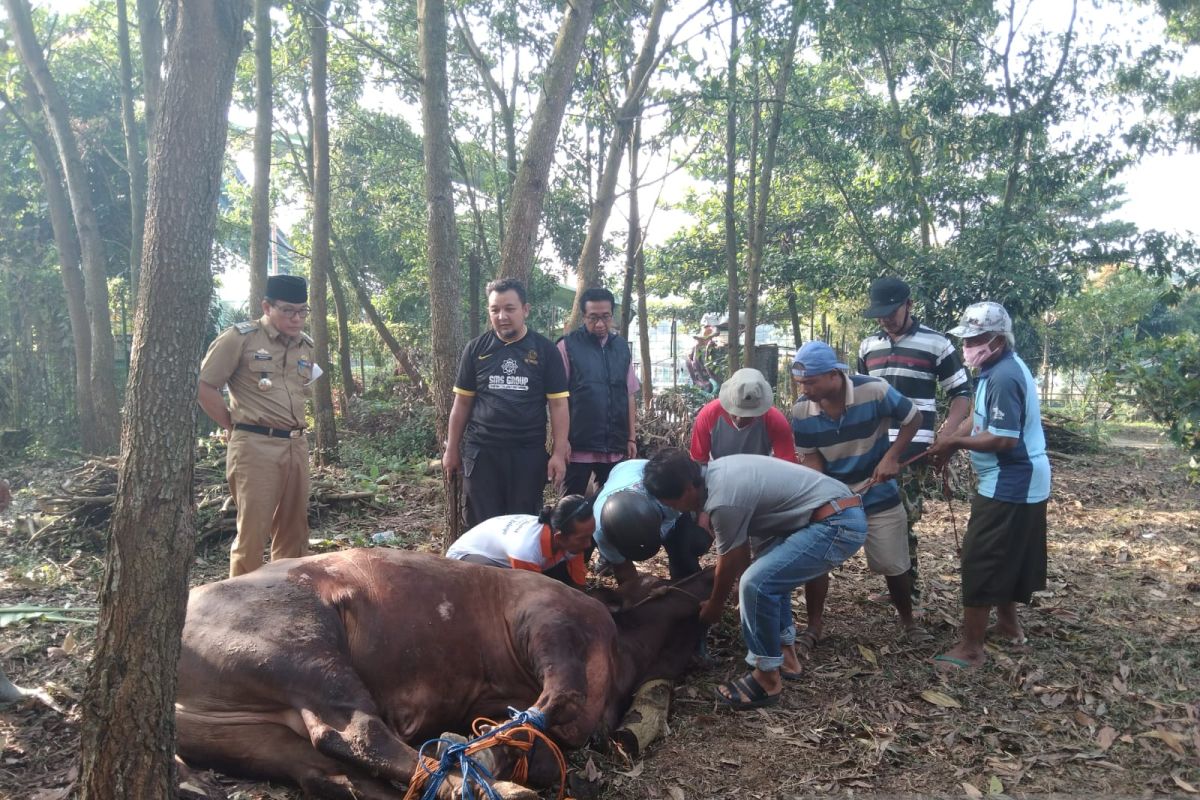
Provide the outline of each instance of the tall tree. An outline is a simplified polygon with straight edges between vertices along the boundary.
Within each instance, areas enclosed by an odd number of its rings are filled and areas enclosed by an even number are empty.
[[[597,0],[576,0],[567,4],[551,60],[543,80],[543,89],[531,123],[526,145],[513,189],[500,266],[501,276],[520,278],[528,287],[533,267],[534,247],[540,223],[549,174],[564,112],[574,80],[575,72]]]
[[[668,4],[666,0],[654,0],[642,45],[626,87],[625,98],[615,111],[613,127],[589,220],[586,238],[576,267],[577,285],[575,299],[566,325],[567,329],[574,329],[580,322],[579,300],[584,292],[601,284],[601,268],[600,259],[605,230],[615,200],[620,163],[629,143],[633,127],[640,117],[653,66],[658,62],[658,44],[660,24]]]
[[[138,31],[142,58],[143,86],[143,97],[145,113],[146,137],[147,141],[152,139],[161,107],[163,54],[163,32],[160,10],[163,4],[162,0],[137,0]]]
[[[117,15],[121,117],[124,136],[129,186],[129,197],[131,221],[130,253],[129,258],[130,291],[136,302],[138,291],[144,229],[145,209],[145,171],[141,144],[142,128],[137,124],[134,109],[134,91],[132,77],[132,61],[126,0],[117,0]]]
[[[462,347],[462,331],[458,313],[460,304],[456,221],[450,167],[450,140],[448,84],[446,64],[447,32],[446,8],[443,0],[418,0],[419,36],[422,73],[421,105],[424,135],[425,191],[428,211],[427,230],[427,258],[429,273],[432,347],[434,360],[433,391],[438,414],[438,439],[443,440],[447,434],[457,360]],[[457,475],[447,475],[448,504],[445,544],[449,545],[457,537],[459,530]]]
[[[342,391],[342,413],[344,418],[348,410],[350,400],[358,394],[353,374],[349,325],[349,317],[350,311],[342,284],[332,263],[328,275],[331,291],[334,299],[336,320],[338,332],[337,342],[339,375]]]
[[[142,269],[145,298],[136,315],[128,406],[104,578],[95,655],[88,671],[81,726],[81,796],[86,800],[171,797],[176,794],[174,757],[176,665],[187,594],[188,572],[194,553],[194,511],[192,491],[197,378],[212,286],[210,265],[235,64],[243,44],[243,25],[250,8],[238,0],[174,0],[169,9],[169,40],[161,117],[152,142],[146,244]]]
[[[32,145],[37,169],[43,185],[63,285],[75,354],[75,401],[80,427],[80,440],[86,451],[101,452],[100,445],[94,438],[96,410],[90,384],[91,335],[88,317],[83,276],[80,267],[80,251],[69,200],[59,169],[53,142],[43,125],[31,91],[27,91],[24,104],[29,118],[25,117],[6,94],[0,93],[0,97],[10,109],[19,124],[25,131]],[[32,83],[27,77],[25,83]]]
[[[726,81],[725,174],[724,213],[725,251],[727,285],[726,290],[728,333],[728,368],[730,375],[740,367],[738,243],[738,233],[736,219],[737,123],[737,79],[739,46],[738,41],[738,11],[736,2],[731,0],[730,12],[729,54]]]
[[[256,117],[253,148],[254,167],[249,258],[250,283],[249,290],[249,307],[252,311],[260,309],[267,279],[272,233],[270,194],[273,112],[272,64],[272,25],[270,15],[272,0],[254,0],[254,40],[255,106]]]
[[[3,0],[19,55],[33,81],[53,138],[65,178],[81,252],[81,258],[91,336],[91,369],[89,380],[95,406],[95,429],[92,436],[98,453],[114,452],[118,445],[120,417],[114,374],[114,345],[109,308],[105,246],[98,225],[87,172],[82,159],[67,105],[50,71],[41,47],[37,41],[28,0]]]
[[[330,186],[327,59],[328,51],[328,32],[327,17],[330,0],[315,0],[307,9],[306,15],[311,53],[312,135],[313,197],[312,250],[310,268],[310,303],[312,310],[311,327],[314,344],[314,361],[327,367],[330,363],[327,295],[329,271],[331,267],[330,228]],[[338,439],[333,408],[330,376],[324,380],[316,380],[313,393],[313,410],[316,432],[315,462],[321,465],[338,461]]]
[[[797,2],[793,6],[787,39],[783,47],[773,92],[771,117],[760,173],[757,177],[758,195],[751,207],[754,214],[750,229],[744,367],[755,366],[756,329],[758,321],[758,304],[765,238],[767,233],[767,218],[778,138],[786,110],[786,102],[800,27],[803,19],[802,12],[803,4]]]

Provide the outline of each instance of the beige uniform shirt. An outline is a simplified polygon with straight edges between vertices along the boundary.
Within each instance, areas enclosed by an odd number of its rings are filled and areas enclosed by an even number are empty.
[[[228,384],[231,399],[230,412],[232,422],[286,429],[305,428],[305,402],[311,395],[313,342],[305,333],[295,340],[288,340],[264,316],[256,322],[240,323],[222,332],[212,343],[201,365],[200,380],[216,388]],[[260,389],[260,381],[267,377],[271,382],[270,389]]]

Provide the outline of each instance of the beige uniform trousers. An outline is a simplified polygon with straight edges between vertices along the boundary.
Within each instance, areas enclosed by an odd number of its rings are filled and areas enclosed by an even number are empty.
[[[227,452],[227,478],[233,500],[237,507],[237,534],[231,546],[230,577],[254,571],[263,565],[263,551],[269,537],[271,544],[270,557],[272,561],[282,558],[300,557],[306,554],[309,534],[307,511],[310,489],[307,441],[305,437],[283,439],[235,429],[231,432]]]

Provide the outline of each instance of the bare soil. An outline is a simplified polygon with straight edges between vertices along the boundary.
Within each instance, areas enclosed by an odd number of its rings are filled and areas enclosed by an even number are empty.
[[[786,798],[803,796],[990,795],[1150,796],[1195,794],[1200,787],[1200,498],[1181,470],[1178,451],[1111,446],[1096,454],[1054,461],[1049,585],[1022,614],[1028,645],[991,647],[984,668],[946,675],[935,671],[927,660],[954,643],[960,616],[955,536],[966,528],[967,502],[930,499],[922,525],[921,565],[925,590],[923,622],[937,639],[919,647],[902,641],[891,608],[867,600],[884,586],[858,556],[835,574],[827,614],[827,636],[814,651],[803,680],[789,684],[776,708],[737,714],[718,708],[710,696],[715,683],[744,671],[737,617],[731,609],[709,637],[713,663],[689,676],[678,688],[667,735],[636,763],[624,763],[588,750],[571,755],[572,763],[588,774],[600,773],[593,794],[609,798]],[[26,619],[3,628],[0,664],[14,683],[47,691],[62,712],[32,700],[0,710],[0,797],[54,800],[70,796],[77,758],[79,703],[94,633],[89,625]],[[0,605],[91,606],[101,570],[101,543],[95,531],[30,543],[33,494],[62,474],[65,465],[47,463],[6,466],[13,487],[29,486],[0,520]],[[399,546],[434,549],[441,499],[435,480],[408,474],[377,483],[380,499],[368,507],[328,508],[315,534],[330,548],[362,543],[374,532],[395,530]],[[227,539],[210,537],[198,555],[192,579],[198,584],[224,575]],[[300,796],[286,787],[225,781],[229,796],[244,800]],[[803,623],[803,603],[797,599],[797,621]],[[341,476],[350,485],[365,477]]]

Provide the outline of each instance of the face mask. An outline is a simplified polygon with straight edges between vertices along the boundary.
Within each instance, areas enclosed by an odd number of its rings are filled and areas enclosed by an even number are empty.
[[[994,339],[986,343],[975,345],[963,345],[964,360],[967,365],[973,368],[981,368],[992,356],[996,352],[997,348],[993,347]]]

